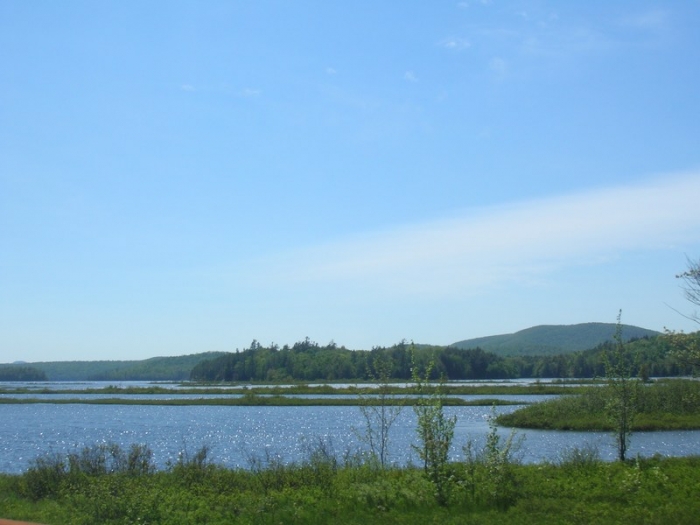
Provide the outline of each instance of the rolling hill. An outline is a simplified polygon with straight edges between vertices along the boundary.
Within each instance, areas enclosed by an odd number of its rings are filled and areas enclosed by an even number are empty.
[[[188,379],[192,368],[200,362],[219,357],[224,352],[207,352],[196,354],[172,357],[156,357],[144,360],[124,361],[63,361],[26,363],[19,365],[7,365],[7,368],[18,366],[29,366],[45,374],[49,381],[124,381],[128,380],[145,381],[176,381]]]
[[[204,353],[172,357],[158,357],[135,361],[63,361],[7,364],[2,366],[10,371],[22,367],[30,367],[42,374],[50,381],[78,381],[85,380],[108,381],[176,381],[189,379],[193,370],[202,366],[207,362],[233,354],[220,352]],[[459,341],[447,347],[466,350],[477,348],[501,356],[546,356],[592,349],[607,341],[611,341],[616,329],[616,323],[585,323],[573,325],[542,325],[529,328],[510,334],[495,335]],[[629,325],[623,325],[622,336],[626,340],[658,336],[659,332]],[[431,345],[416,345],[420,348],[431,348]],[[327,374],[312,379],[326,378]],[[349,352],[348,356],[353,357],[354,352]],[[335,368],[340,366],[336,361]]]
[[[540,325],[509,334],[496,335],[465,340],[454,343],[449,346],[462,349],[477,348],[503,356],[530,355],[550,355],[566,353],[594,348],[600,344],[612,340],[616,329],[616,323],[583,323],[572,325]],[[622,325],[622,336],[625,341],[632,339],[657,336],[659,332],[630,325]]]

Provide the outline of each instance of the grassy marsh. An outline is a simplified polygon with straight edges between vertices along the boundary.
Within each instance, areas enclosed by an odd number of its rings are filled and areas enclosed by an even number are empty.
[[[539,403],[529,405],[512,413],[499,416],[497,420],[500,425],[523,428],[562,430],[613,430],[613,425],[606,416],[606,407],[611,395],[606,386],[591,387],[574,396],[565,396]],[[669,430],[689,430],[700,429],[700,381],[672,379],[640,386],[635,403],[636,412],[632,424],[632,431]]]

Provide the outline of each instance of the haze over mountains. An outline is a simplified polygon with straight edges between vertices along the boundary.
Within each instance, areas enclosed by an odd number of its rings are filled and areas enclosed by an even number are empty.
[[[222,356],[225,352],[206,352],[191,355],[164,357],[157,357],[141,360],[120,361],[116,360],[35,362],[0,366],[28,366],[44,373],[50,381],[126,381],[177,381],[189,379],[191,369],[200,362]]]

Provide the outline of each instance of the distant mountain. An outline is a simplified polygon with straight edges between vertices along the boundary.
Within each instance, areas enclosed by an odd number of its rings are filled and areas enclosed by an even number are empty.
[[[617,325],[613,323],[585,323],[572,325],[541,325],[522,330],[514,333],[490,336],[465,340],[454,343],[449,346],[463,349],[478,348],[503,356],[530,355],[551,355],[591,349],[605,342],[613,339]],[[622,325],[622,336],[625,341],[632,339],[657,336],[659,332],[630,325]]]
[[[28,363],[31,367],[44,373],[49,381],[82,381],[86,380],[103,381],[125,381],[129,380],[146,381],[176,381],[189,379],[192,368],[200,362],[212,359],[224,355],[224,352],[208,352],[183,356],[167,357],[156,357],[144,360],[124,361],[79,361],[45,362]],[[7,364],[8,368],[16,366]]]
[[[207,370],[194,379],[222,380],[216,374],[227,372],[229,367],[235,372],[233,365],[226,367],[226,360],[239,362],[243,357],[260,354],[264,357],[269,354],[279,360],[280,356],[287,354],[276,348],[266,352],[246,351],[234,354],[221,352],[211,352],[171,357],[157,357],[136,361],[66,361],[1,364],[8,374],[17,375],[21,367],[30,368],[52,381],[176,381],[190,379],[192,371]],[[616,323],[585,323],[573,325],[541,325],[510,334],[497,335],[459,341],[446,347],[466,350],[479,348],[500,357],[511,356],[554,355],[592,349],[612,339],[616,329]],[[294,345],[292,354],[296,355],[299,345],[310,345],[308,362],[298,365],[307,371],[299,376],[298,370],[287,370],[284,363],[271,364],[272,358],[256,367],[264,371],[262,380],[285,379],[315,380],[344,377],[362,378],[368,366],[364,362],[357,364],[367,351],[349,351],[343,347],[342,359],[332,352],[337,348],[323,349],[308,341]],[[624,340],[659,336],[659,332],[629,325],[623,325],[622,334]],[[430,345],[417,345],[418,350],[427,351],[434,347]],[[248,373],[247,362],[243,358],[242,369],[239,374]],[[319,363],[331,355],[332,368],[327,362]],[[319,375],[312,371],[309,362],[317,368]],[[320,350],[329,350],[322,359]]]
[[[93,380],[158,380],[162,381],[175,380],[188,380],[193,367],[201,362],[221,356],[224,352],[208,352],[197,354],[168,357],[156,357],[140,361],[132,362],[116,368],[91,375],[88,379]]]

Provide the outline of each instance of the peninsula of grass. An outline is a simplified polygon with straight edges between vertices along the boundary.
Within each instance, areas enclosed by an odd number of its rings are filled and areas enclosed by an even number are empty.
[[[108,385],[102,388],[74,389],[57,389],[48,387],[39,389],[32,389],[24,387],[16,388],[0,388],[0,394],[10,395],[15,394],[40,394],[44,395],[61,394],[90,394],[141,395],[219,395],[223,394],[282,395],[286,396],[297,395],[373,395],[379,393],[377,386],[360,383],[352,386],[314,385],[303,384],[291,385],[268,385],[226,384],[191,386],[186,385],[176,388],[170,388],[162,386],[132,387],[123,387]],[[529,385],[502,383],[504,384],[474,385],[447,383],[443,385],[424,385],[422,392],[429,395],[435,388],[440,388],[448,395],[550,395],[571,394],[583,391],[588,388],[577,383],[572,385],[536,383]],[[398,396],[418,394],[417,388],[412,386],[390,384],[382,387],[384,394]]]
[[[532,404],[508,414],[499,415],[496,422],[502,426],[535,429],[592,431],[610,431],[614,428],[606,413],[606,406],[612,395],[607,386],[592,387],[580,394],[573,396],[564,396],[536,404]],[[677,430],[693,430],[700,429],[700,381],[674,379],[648,384],[640,384],[635,403],[635,414],[632,420],[632,431]]]
[[[98,405],[133,405],[156,406],[282,406],[286,407],[299,406],[367,406],[383,404],[385,406],[413,406],[419,404],[423,398],[414,396],[400,397],[392,397],[381,400],[375,397],[332,398],[313,398],[289,396],[279,396],[245,395],[236,397],[198,398],[186,398],[182,397],[165,399],[131,398],[127,397],[111,398],[58,398],[54,399],[36,398],[0,398],[0,404],[75,404]],[[483,406],[506,405],[523,405],[519,402],[494,399],[465,400],[453,397],[445,397],[441,403],[445,406]]]

